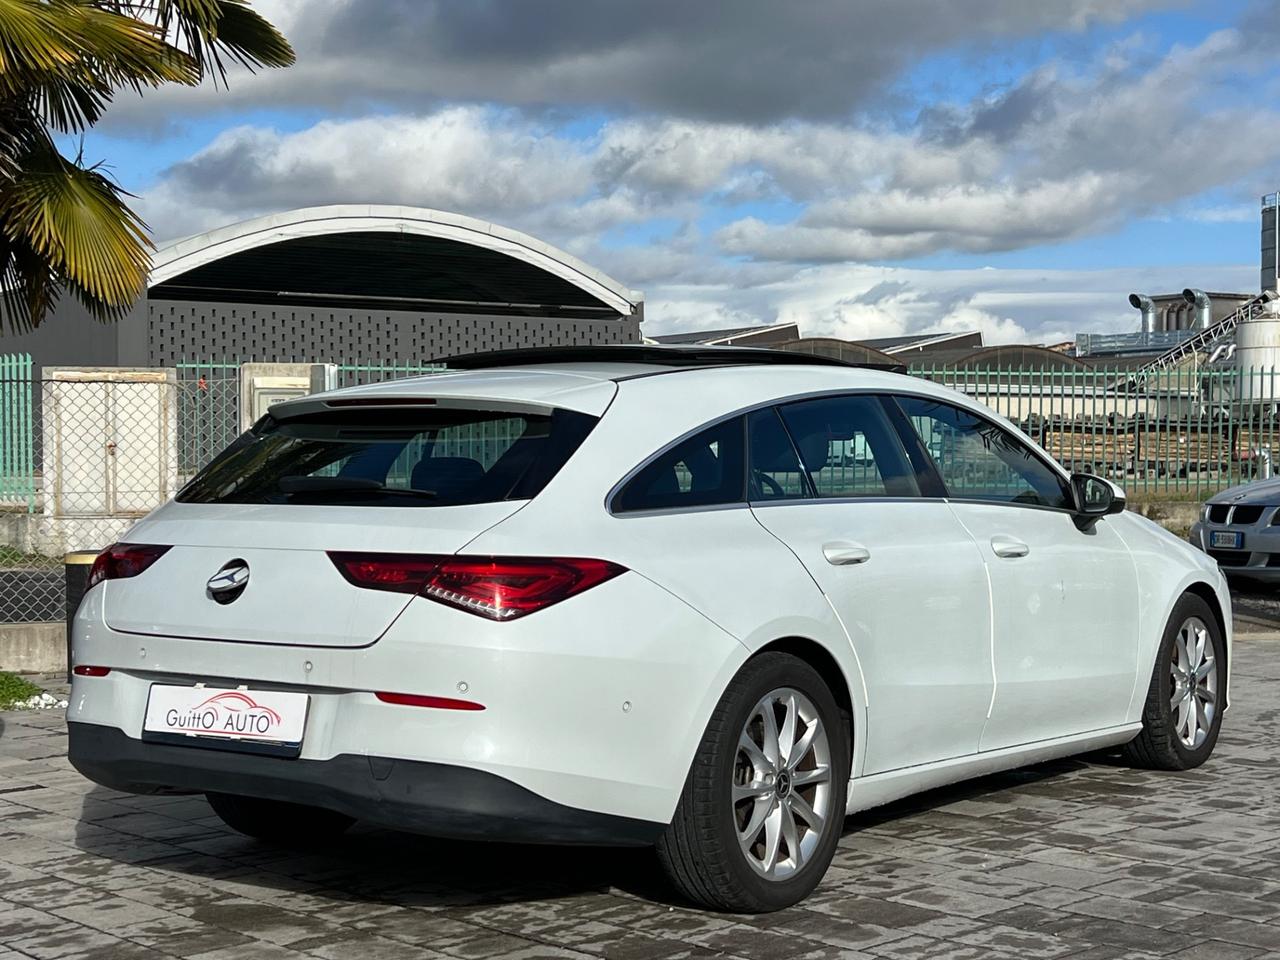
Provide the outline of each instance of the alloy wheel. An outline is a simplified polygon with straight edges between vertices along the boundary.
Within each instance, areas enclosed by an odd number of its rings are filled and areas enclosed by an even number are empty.
[[[831,754],[829,735],[813,702],[798,690],[780,687],[764,696],[752,709],[740,734],[733,771],[732,806],[741,851],[754,869],[769,880],[782,880],[794,875],[809,861],[834,819],[837,827],[843,818],[843,811],[832,811]]]
[[[1217,710],[1218,670],[1213,644],[1206,624],[1199,617],[1191,617],[1184,621],[1174,639],[1171,663],[1171,689],[1170,706],[1175,733],[1185,748],[1193,750],[1199,748],[1209,736]]]

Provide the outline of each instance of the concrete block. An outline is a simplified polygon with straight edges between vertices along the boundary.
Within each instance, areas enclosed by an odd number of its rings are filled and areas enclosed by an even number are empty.
[[[66,643],[66,623],[46,623],[0,624],[0,670],[19,673],[54,673],[65,672],[67,668]]]

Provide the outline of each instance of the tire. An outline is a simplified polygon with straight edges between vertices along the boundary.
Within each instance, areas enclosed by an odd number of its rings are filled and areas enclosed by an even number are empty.
[[[336,837],[348,829],[356,821],[347,815],[319,808],[273,800],[210,792],[206,797],[213,810],[226,825],[243,834],[265,842],[290,846],[305,846]]]
[[[1142,732],[1122,749],[1125,759],[1137,767],[1167,770],[1187,770],[1199,766],[1211,755],[1219,734],[1225,695],[1227,665],[1222,631],[1211,609],[1202,598],[1186,593],[1176,605],[1162,637],[1144,707]],[[1193,661],[1199,656],[1199,634],[1203,630],[1203,657],[1213,659],[1200,661],[1199,678],[1189,697],[1186,679],[1188,650]],[[1194,720],[1196,729],[1192,730],[1189,720]],[[1194,716],[1188,711],[1198,707]]]
[[[828,686],[811,666],[788,654],[769,652],[750,660],[732,680],[713,713],[697,751],[671,824],[657,842],[658,857],[673,886],[688,899],[707,908],[740,913],[768,912],[791,906],[810,894],[827,871],[841,835],[844,819],[850,756],[849,718],[840,711]],[[796,718],[790,741],[794,747],[784,764],[775,763],[769,754],[779,755],[788,738],[787,714]],[[779,748],[770,746],[765,710],[772,712]],[[740,744],[745,733],[756,747],[752,752]],[[821,823],[817,829],[805,814],[814,812]],[[753,842],[740,844],[739,833],[744,832]]]

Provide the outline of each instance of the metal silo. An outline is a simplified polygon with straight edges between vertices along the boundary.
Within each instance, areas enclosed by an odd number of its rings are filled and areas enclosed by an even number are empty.
[[[1280,301],[1272,300],[1266,303],[1250,317],[1243,318],[1237,327],[1235,358],[1239,376],[1238,396],[1241,400],[1270,403],[1274,401],[1273,379],[1280,370]]]

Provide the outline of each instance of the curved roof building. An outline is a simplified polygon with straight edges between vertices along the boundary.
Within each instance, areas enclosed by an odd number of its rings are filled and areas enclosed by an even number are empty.
[[[127,318],[112,327],[94,324],[74,302],[66,299],[35,333],[7,340],[2,349],[32,352],[37,364],[166,366],[182,360],[332,361],[391,360],[413,364],[448,355],[521,346],[639,342],[644,297],[575,257],[527,234],[465,216],[424,208],[378,205],[333,205],[271,214],[171,242],[156,251],[147,292]]]

